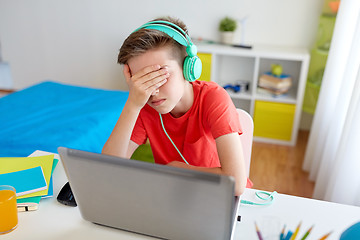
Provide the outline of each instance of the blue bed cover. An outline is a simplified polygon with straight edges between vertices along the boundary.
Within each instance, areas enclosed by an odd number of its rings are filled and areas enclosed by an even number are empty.
[[[37,150],[47,151],[57,153],[57,147],[61,146],[99,153],[114,127],[128,97],[128,92],[124,91],[96,89],[69,85],[48,81],[46,81],[0,98],[0,157],[25,157]]]

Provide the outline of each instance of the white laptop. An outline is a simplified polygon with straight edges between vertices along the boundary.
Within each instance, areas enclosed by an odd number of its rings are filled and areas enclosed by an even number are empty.
[[[94,223],[164,239],[207,239],[226,240],[231,239],[235,224],[236,213],[238,206],[238,199],[234,197],[234,182],[232,177],[206,173],[184,169],[126,159],[60,147],[58,151],[79,209],[83,218]]]

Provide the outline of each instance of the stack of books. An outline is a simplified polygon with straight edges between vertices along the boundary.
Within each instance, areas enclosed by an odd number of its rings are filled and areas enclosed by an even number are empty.
[[[265,94],[269,94],[273,96],[278,96],[287,94],[292,85],[292,80],[290,76],[291,75],[287,75],[283,74],[278,76],[274,75],[270,72],[266,72],[260,76],[258,84],[258,93]]]
[[[41,151],[36,151],[28,157],[4,157],[0,158],[0,185],[9,185],[15,188],[16,192],[18,211],[28,211],[37,209],[41,199],[53,196],[53,187],[52,174],[59,160],[58,156],[53,154]]]

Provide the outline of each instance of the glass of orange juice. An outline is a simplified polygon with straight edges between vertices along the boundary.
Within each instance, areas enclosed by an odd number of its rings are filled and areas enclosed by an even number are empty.
[[[16,228],[18,224],[17,202],[16,201],[16,193],[15,189],[11,186],[4,185],[0,185],[0,234],[4,234],[10,232]]]

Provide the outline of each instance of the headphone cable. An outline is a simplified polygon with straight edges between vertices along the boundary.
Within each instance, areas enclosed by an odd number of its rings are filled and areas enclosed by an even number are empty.
[[[274,191],[271,193],[270,193],[263,191],[256,191],[255,193],[256,197],[264,201],[262,203],[249,201],[247,200],[241,200],[240,204],[256,205],[261,206],[265,205],[269,205],[273,203],[274,199],[274,195],[278,194],[276,193],[278,192]]]
[[[174,147],[179,154],[181,158],[182,158],[185,163],[189,165],[189,164],[178,149],[168,134],[164,126],[163,120],[161,114],[162,113],[159,113],[161,125],[163,129],[164,132]]]

